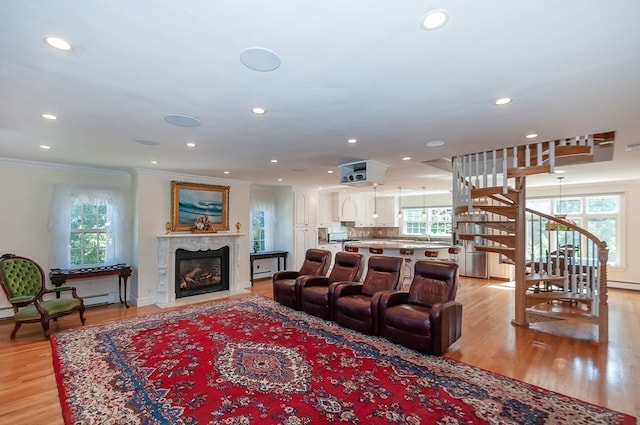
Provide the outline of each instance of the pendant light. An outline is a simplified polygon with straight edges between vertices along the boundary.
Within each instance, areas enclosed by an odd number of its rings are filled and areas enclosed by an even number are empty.
[[[426,200],[425,193],[425,186],[423,186],[422,189],[423,193],[422,206],[422,211],[421,216],[424,218],[426,218],[427,214],[426,213],[426,205],[425,198]]]
[[[574,220],[568,219],[566,214],[562,214],[562,181],[564,178],[564,176],[557,177],[559,185],[559,196],[557,204],[559,214],[554,214],[555,218],[565,222],[566,224],[559,222],[551,222],[547,221],[545,228],[546,230],[557,231],[564,231],[568,230],[567,224],[577,225]]]
[[[397,216],[399,218],[403,217],[402,216],[402,196],[401,192],[402,188],[401,186],[398,187],[399,191],[399,208]]]
[[[373,187],[374,191],[374,205],[373,218],[377,218],[378,217],[377,208],[377,187],[375,186]]]

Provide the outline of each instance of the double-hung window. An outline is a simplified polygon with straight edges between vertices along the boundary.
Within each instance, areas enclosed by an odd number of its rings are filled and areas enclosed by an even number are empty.
[[[127,254],[128,239],[125,233],[125,206],[123,192],[117,189],[104,189],[76,188],[65,185],[57,185],[52,200],[49,219],[51,266],[58,268],[75,268],[117,264],[127,262]]]
[[[435,237],[450,237],[452,230],[452,207],[436,207],[434,208],[403,208],[402,213],[403,220],[401,226],[402,230],[402,234],[409,235],[427,235]]]
[[[606,242],[609,249],[608,264],[616,266],[622,265],[622,259],[620,253],[621,240],[620,242],[624,196],[620,194],[604,194],[600,195],[585,195],[562,197],[527,199],[527,207],[540,212],[548,214],[565,216],[601,240]],[[527,225],[527,236],[535,256],[543,255],[559,246],[571,245],[578,248],[579,253],[584,241],[579,233],[571,231],[550,232],[550,241],[546,234],[536,230],[532,234],[530,229],[537,229],[535,225]],[[531,215],[528,220],[532,220]]]
[[[252,216],[251,241],[254,252],[259,251],[265,251],[266,247],[265,216],[265,211],[256,209],[252,211]]]

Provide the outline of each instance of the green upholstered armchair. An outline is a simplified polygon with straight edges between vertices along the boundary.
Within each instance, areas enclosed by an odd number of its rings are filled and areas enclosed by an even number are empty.
[[[42,268],[36,263],[28,258],[16,256],[12,254],[5,254],[0,257],[0,284],[14,310],[15,327],[11,334],[13,340],[22,323],[33,323],[40,322],[44,331],[45,337],[49,338],[49,320],[55,320],[59,317],[78,311],[82,324],[85,323],[84,313],[85,309],[83,300],[78,296],[74,287],[64,286],[49,290],[45,286],[45,277]],[[60,293],[71,291],[72,297],[59,297]],[[55,298],[44,298],[46,294],[56,294]]]

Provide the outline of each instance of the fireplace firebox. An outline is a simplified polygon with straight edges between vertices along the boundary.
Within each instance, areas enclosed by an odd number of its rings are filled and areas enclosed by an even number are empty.
[[[227,246],[214,250],[196,251],[191,251],[183,249],[177,249],[175,252],[175,280],[176,298],[180,298],[207,293],[221,291],[229,290],[229,247]]]

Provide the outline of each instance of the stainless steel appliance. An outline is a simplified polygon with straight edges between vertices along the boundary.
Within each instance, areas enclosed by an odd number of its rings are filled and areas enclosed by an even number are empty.
[[[460,275],[470,277],[488,279],[487,253],[483,251],[478,251],[475,247],[483,245],[484,241],[482,237],[477,236],[471,241],[463,241],[463,251],[460,255],[463,257],[459,260],[460,266]],[[471,229],[470,233],[475,234],[480,234],[484,233],[484,227],[479,225],[473,225]],[[478,221],[481,221],[486,219],[484,215],[479,215],[472,217]]]

